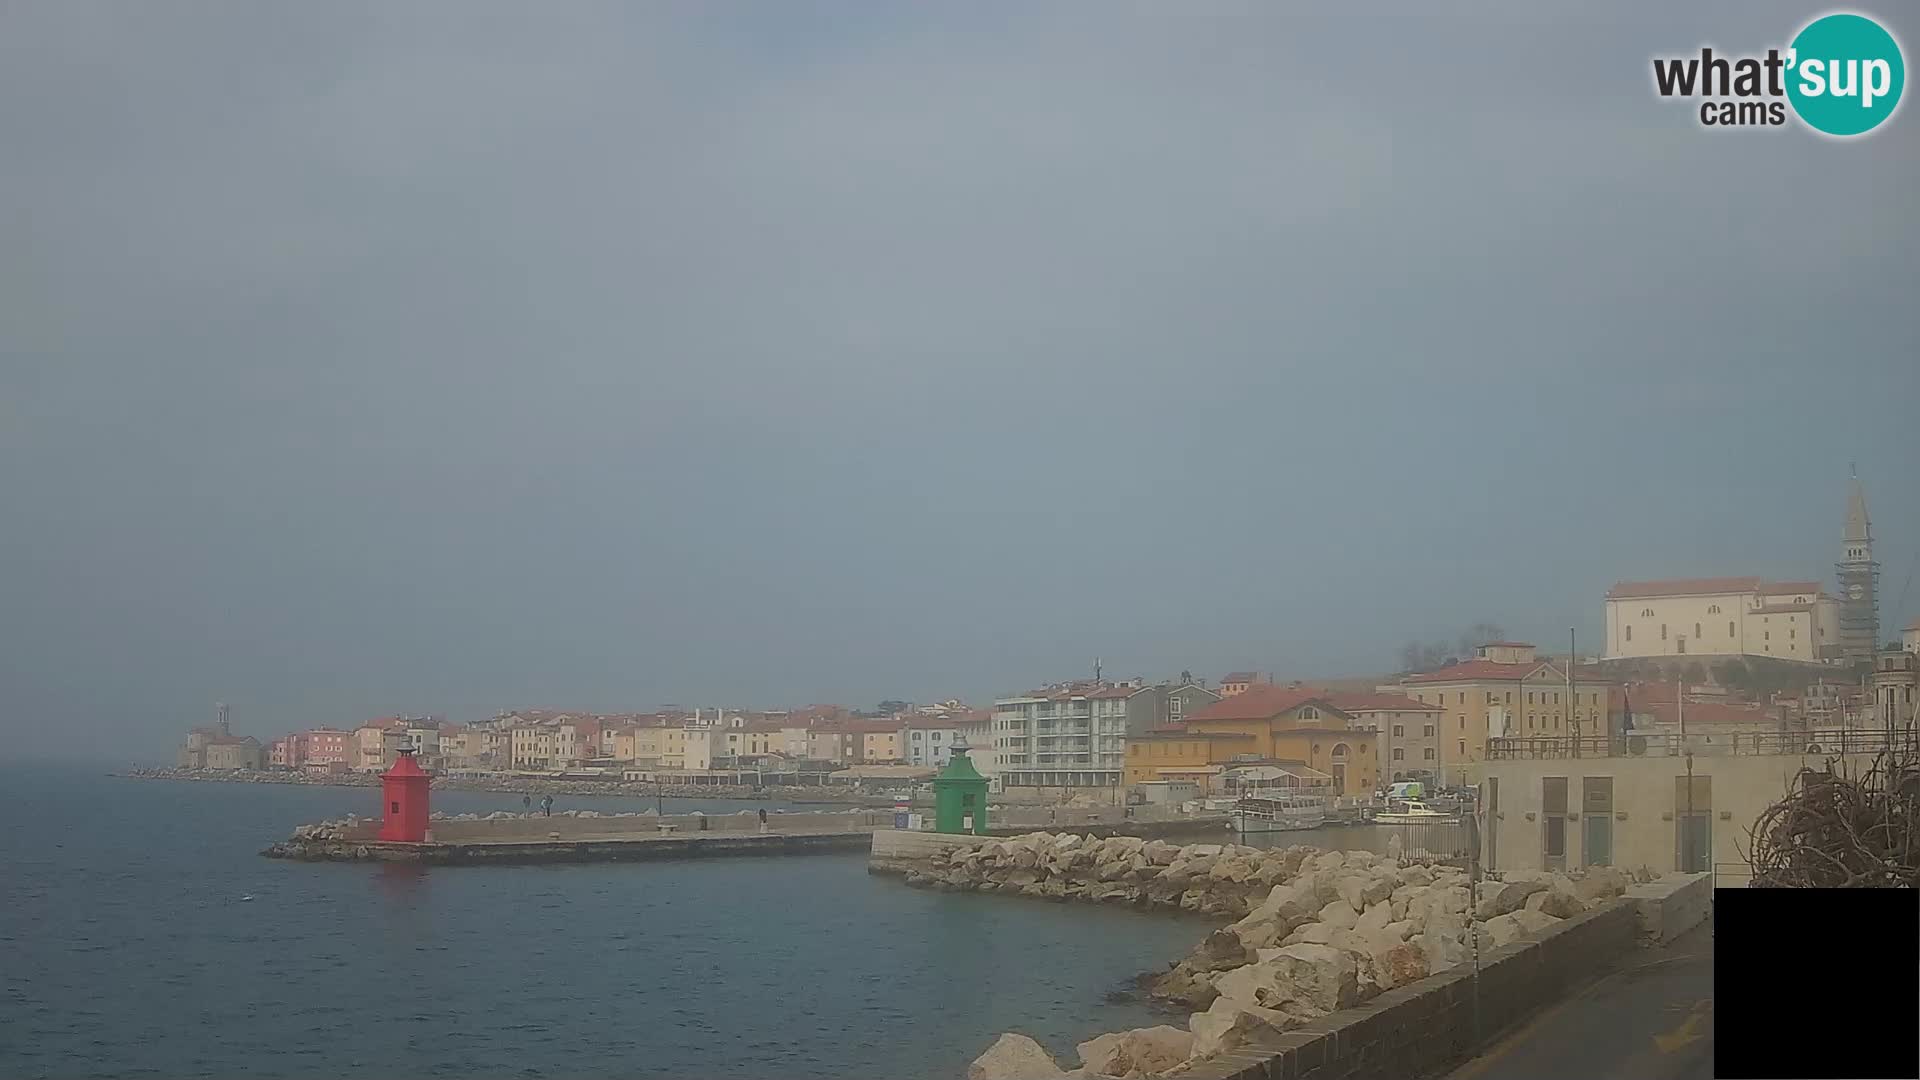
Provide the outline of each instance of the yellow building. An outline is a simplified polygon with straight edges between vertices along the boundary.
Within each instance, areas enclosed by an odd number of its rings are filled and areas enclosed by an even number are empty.
[[[860,760],[869,763],[889,763],[901,761],[899,745],[899,729],[890,727],[884,730],[862,730]],[[868,722],[874,726],[893,723],[892,721]]]
[[[1196,784],[1204,795],[1217,791],[1217,779],[1236,755],[1254,756],[1255,737],[1249,733],[1203,733],[1173,727],[1148,732],[1129,738],[1124,769],[1124,782],[1128,785],[1158,781],[1184,781]]]
[[[1187,716],[1183,726],[1188,733],[1246,736],[1231,756],[1276,763],[1295,762],[1332,776],[1336,793],[1340,795],[1368,795],[1377,790],[1379,771],[1373,731],[1353,728],[1351,715],[1335,707],[1323,691],[1255,683],[1242,692],[1213,703]]]
[[[1577,678],[1570,698],[1565,667],[1539,658],[1534,645],[1517,642],[1500,642],[1480,647],[1478,657],[1429,672],[1406,676],[1397,684],[1379,687],[1382,692],[1399,693],[1441,708],[1437,771],[1440,784],[1478,782],[1489,734],[1522,737],[1561,737],[1577,733],[1589,738],[1607,735],[1608,684]]]

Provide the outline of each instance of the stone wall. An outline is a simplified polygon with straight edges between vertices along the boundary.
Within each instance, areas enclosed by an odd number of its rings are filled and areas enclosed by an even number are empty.
[[[1618,906],[1628,945],[1635,925],[1633,908],[1618,902],[1630,879],[1606,868],[1582,875],[1516,873],[1475,883],[1463,869],[1362,852],[1323,852],[1301,845],[1279,851],[1210,844],[1181,846],[1133,838],[1094,839],[1064,835],[1038,834],[929,851],[908,882],[952,890],[1008,893],[1049,899],[1121,903],[1237,918],[1165,972],[1141,980],[1157,1000],[1194,1010],[1185,1029],[1166,1026],[1104,1036],[1079,1048],[1087,1075],[1180,1075],[1286,1032],[1294,1031],[1469,963],[1477,940],[1483,957],[1518,943],[1543,939],[1567,922]],[[999,1061],[1032,1073],[1032,1050],[1011,1033],[979,1060],[972,1080],[995,1080]],[[1569,968],[1574,978],[1594,969]]]
[[[637,813],[563,812],[551,816],[500,812],[484,815],[436,815],[429,820],[429,832],[433,843],[456,843],[542,841],[557,832],[564,841],[623,835],[658,834],[660,824],[674,825],[681,834],[759,832],[758,812],[749,810],[731,814],[659,816],[651,812]],[[767,827],[774,832],[850,832],[892,827],[892,813],[868,810],[844,812],[769,813]],[[292,841],[310,839],[367,841],[377,839],[380,824],[377,819],[352,817],[296,827]]]
[[[415,844],[321,840],[276,843],[261,853],[265,856],[312,862],[337,861],[406,862],[433,865],[509,865],[554,863],[633,862],[709,857],[847,853],[866,850],[871,838],[865,833],[727,833],[723,832],[640,839],[611,838],[545,842]]]
[[[1371,1000],[1282,1033],[1258,1036],[1243,1045],[1169,1074],[1185,1080],[1369,1080],[1432,1075],[1474,1054],[1474,1017],[1477,994],[1481,1046],[1561,996],[1572,985],[1603,969],[1633,947],[1636,927],[1633,905],[1614,901],[1543,930],[1537,940],[1519,941],[1483,952],[1477,982],[1470,967],[1456,967],[1384,993]]]
[[[1648,944],[1664,944],[1706,920],[1710,913],[1713,899],[1712,876],[1708,874],[1676,874],[1668,874],[1652,882],[1637,883],[1629,888],[1626,895],[1636,912],[1642,942]]]

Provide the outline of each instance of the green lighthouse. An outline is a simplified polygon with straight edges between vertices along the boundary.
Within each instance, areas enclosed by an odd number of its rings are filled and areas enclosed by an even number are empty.
[[[950,761],[945,770],[932,781],[935,792],[935,831],[940,833],[985,835],[987,831],[987,802],[988,780],[978,773],[967,756],[969,748],[963,744],[954,744],[950,750]]]

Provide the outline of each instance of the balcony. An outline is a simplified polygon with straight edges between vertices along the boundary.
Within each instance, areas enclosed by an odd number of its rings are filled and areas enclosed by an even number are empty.
[[[1682,757],[1689,751],[1697,757],[1777,755],[1823,757],[1878,753],[1892,748],[1913,751],[1920,742],[1912,730],[1895,731],[1890,741],[1884,728],[1846,728],[1808,731],[1689,733],[1683,739],[1677,732],[1607,736],[1508,738],[1490,738],[1487,743],[1487,761],[1567,758],[1646,757]]]

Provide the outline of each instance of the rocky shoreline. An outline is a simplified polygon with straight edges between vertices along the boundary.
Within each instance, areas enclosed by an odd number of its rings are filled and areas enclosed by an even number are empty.
[[[1035,833],[935,852],[906,876],[909,884],[957,891],[1002,892],[1057,901],[1102,902],[1236,918],[1167,970],[1142,976],[1142,984],[1159,1004],[1191,1011],[1185,1028],[1168,1025],[1100,1036],[1079,1045],[1080,1069],[1065,1072],[1032,1038],[1006,1033],[968,1069],[968,1080],[1046,1080],[1058,1077],[1172,1077],[1265,1033],[1282,1032],[1469,961],[1476,935],[1483,950],[1533,938],[1550,926],[1616,901],[1634,878],[1616,869],[1596,869],[1583,874],[1511,873],[1471,888],[1467,870],[1453,865],[1301,846],[1272,851],[1228,844],[1176,845],[1154,840]]]
[[[891,804],[891,800],[854,795],[830,796],[810,787],[791,792],[745,785],[656,785],[650,782],[538,779],[488,779],[435,777],[434,789],[520,794],[545,794],[600,797],[737,799],[758,801],[776,798],[796,803],[817,802],[827,805]],[[298,772],[161,768],[136,768],[110,774],[118,777],[201,782],[276,784],[328,787],[378,787],[381,781],[376,773],[311,774]]]

